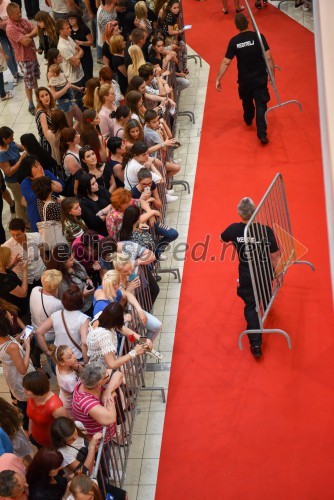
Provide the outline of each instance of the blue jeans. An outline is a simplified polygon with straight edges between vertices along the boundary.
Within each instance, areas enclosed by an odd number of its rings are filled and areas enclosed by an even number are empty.
[[[2,98],[6,96],[6,92],[5,90],[4,83],[3,72],[0,72],[0,97]]]
[[[9,57],[8,62],[7,60],[7,65],[14,78],[18,75],[18,70],[17,61],[16,63],[14,52],[7,36],[4,30],[0,30],[0,42],[4,51]]]
[[[101,59],[103,56],[102,46],[96,45],[96,51],[97,59]]]
[[[161,223],[155,223],[155,229],[156,235],[161,236],[163,237],[158,241],[158,243],[155,252],[155,256],[158,258],[163,251],[165,251],[166,247],[179,236],[178,232],[174,229],[173,228],[169,228],[165,225]]]
[[[147,318],[146,328],[147,330],[147,337],[153,342],[161,330],[162,326],[162,325],[161,321],[151,314],[145,311],[144,312]]]

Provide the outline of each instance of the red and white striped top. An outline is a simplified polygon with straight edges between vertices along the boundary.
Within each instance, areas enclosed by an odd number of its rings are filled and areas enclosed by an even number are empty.
[[[86,430],[89,435],[93,435],[98,432],[102,432],[103,426],[90,416],[89,413],[93,408],[99,405],[101,406],[101,401],[91,394],[86,392],[78,391],[81,384],[80,380],[75,387],[73,392],[72,407],[72,412],[74,419],[80,421],[84,426]],[[107,434],[106,432],[106,437],[105,442],[108,442],[115,434],[115,423],[109,427]],[[103,392],[103,388],[101,388],[101,396]]]

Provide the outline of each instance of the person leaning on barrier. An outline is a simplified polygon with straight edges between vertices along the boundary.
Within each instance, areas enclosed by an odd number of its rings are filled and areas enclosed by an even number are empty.
[[[238,70],[238,84],[239,96],[242,101],[244,113],[244,120],[246,125],[250,126],[254,118],[256,110],[256,118],[257,136],[262,144],[268,143],[265,115],[270,97],[267,85],[268,77],[265,61],[257,34],[248,28],[249,23],[244,14],[237,14],[235,17],[235,24],[240,33],[232,38],[229,43],[225,56],[221,63],[216,79],[216,88],[220,93],[221,89],[221,80],[228,68],[232,60],[236,55]],[[261,34],[263,44],[266,58],[273,76],[275,72],[275,65],[265,37]]]
[[[238,213],[241,218],[241,222],[231,224],[221,233],[221,241],[226,242],[232,242],[238,252],[239,264],[239,285],[237,288],[237,295],[245,302],[244,314],[247,324],[247,330],[259,330],[260,326],[258,316],[256,309],[256,304],[245,245],[244,236],[244,232],[246,225],[252,216],[256,208],[253,202],[250,198],[246,197],[241,200],[238,205]],[[265,235],[266,241],[255,241],[257,248],[252,254],[261,256],[261,261],[257,259],[252,263],[257,267],[256,272],[260,273],[264,280],[268,280],[261,288],[261,295],[264,301],[269,302],[268,289],[271,290],[271,283],[274,277],[274,271],[278,263],[280,255],[279,249],[275,238],[274,233],[270,227],[258,224],[254,224],[254,230],[250,230],[250,234],[254,234],[251,240],[255,239],[257,234],[261,234]],[[262,355],[261,344],[262,346],[262,333],[256,333],[248,334],[250,345],[250,350],[255,358],[260,358]],[[270,277],[268,274],[268,258],[269,260]],[[254,240],[247,243],[254,244]],[[268,304],[263,304],[264,309]]]

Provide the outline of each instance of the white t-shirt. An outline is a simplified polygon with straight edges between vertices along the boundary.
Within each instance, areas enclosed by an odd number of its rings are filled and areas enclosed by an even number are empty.
[[[78,436],[78,438],[70,445],[72,446],[66,446],[58,449],[58,451],[62,453],[63,458],[62,467],[65,467],[77,460],[77,456],[79,449],[85,446],[85,444],[84,440],[82,437]],[[83,425],[80,421],[75,421],[75,426],[84,432],[85,432],[85,429]]]
[[[30,297],[30,301],[31,323],[35,330],[55,312],[63,309],[63,306],[60,300],[50,295],[46,295],[41,293],[42,287],[38,286],[33,288]],[[53,327],[45,335],[45,340],[49,341],[54,340],[55,335]],[[44,306],[47,316],[45,313],[43,307],[44,302]],[[43,297],[43,303],[41,302]]]
[[[141,168],[143,168],[143,165],[133,158],[128,163],[125,168],[124,177],[124,181],[125,189],[130,190],[138,184],[138,173]],[[152,172],[152,178],[155,183],[159,183],[161,180],[161,176],[157,175],[156,173]]]
[[[54,12],[58,13],[62,13],[62,14],[71,12],[70,11],[70,9],[67,4],[66,0],[51,0],[51,7]]]
[[[63,407],[67,410],[68,414],[72,417],[72,403],[73,391],[79,379],[78,375],[74,370],[70,373],[66,374],[61,374],[59,371],[58,366],[56,366],[56,374],[59,387],[60,391],[59,392],[59,397],[63,403]]]
[[[46,268],[40,254],[40,248],[42,245],[42,240],[40,235],[37,231],[33,233],[26,233],[27,243],[27,252],[21,244],[16,242],[11,236],[3,245],[9,247],[12,253],[12,260],[17,255],[21,256],[23,260],[28,260],[27,275],[28,284],[32,284],[34,280],[39,280]],[[12,269],[22,281],[23,275],[21,262]]]
[[[65,75],[69,82],[74,84],[80,80],[84,77],[84,73],[81,64],[77,67],[72,66],[69,60],[70,59],[77,54],[76,45],[72,38],[70,36],[66,41],[63,37],[59,37],[59,41],[57,47],[61,54],[63,58],[63,62],[61,63],[62,69]]]
[[[74,345],[67,334],[62,318],[61,311],[57,311],[51,315],[51,317],[55,333],[55,344],[58,346],[62,345],[66,345],[71,348],[77,359],[81,359],[82,355],[81,351]],[[80,347],[82,342],[81,338],[80,329],[83,324],[88,318],[88,316],[80,311],[70,311],[64,310],[64,316],[67,327],[69,332],[71,336]]]

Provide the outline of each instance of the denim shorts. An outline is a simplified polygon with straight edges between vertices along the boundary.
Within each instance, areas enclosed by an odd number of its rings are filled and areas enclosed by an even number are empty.
[[[56,104],[57,102],[57,108],[61,110],[65,113],[70,111],[75,103],[72,100],[68,99],[63,100],[61,99],[57,99]]]

